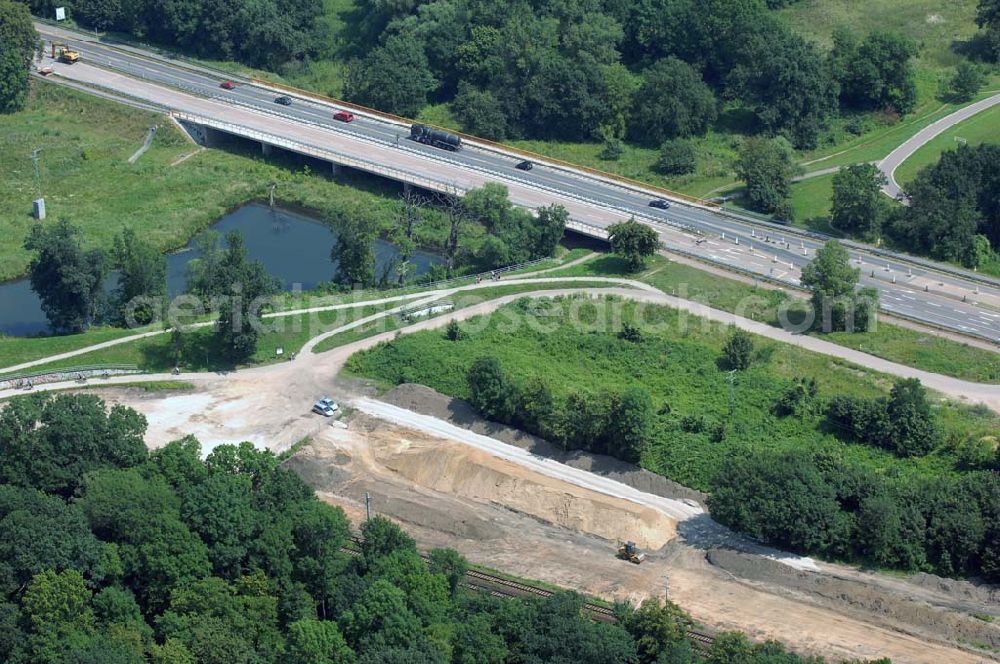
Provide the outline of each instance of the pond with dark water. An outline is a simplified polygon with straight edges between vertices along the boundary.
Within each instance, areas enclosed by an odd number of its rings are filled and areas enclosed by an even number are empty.
[[[248,204],[226,215],[210,227],[222,235],[234,230],[243,235],[249,259],[261,261],[268,273],[279,279],[287,290],[297,287],[308,290],[332,279],[337,265],[329,258],[336,235],[329,227],[306,215],[277,207],[273,209],[261,204]],[[12,336],[42,335],[50,330],[39,300],[31,288],[28,278],[0,284],[0,333]],[[170,297],[183,293],[186,287],[186,264],[199,255],[193,240],[184,249],[167,255],[167,286]],[[398,250],[389,242],[377,240],[375,244],[376,274],[381,275],[398,257]],[[438,255],[416,251],[411,255],[412,275],[420,275],[442,261]],[[110,291],[117,282],[117,274],[111,273],[104,286]]]

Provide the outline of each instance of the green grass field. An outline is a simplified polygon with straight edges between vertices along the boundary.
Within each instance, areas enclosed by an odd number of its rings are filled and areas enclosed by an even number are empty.
[[[573,391],[621,390],[637,384],[649,390],[658,411],[653,444],[643,456],[642,465],[688,486],[705,489],[725,455],[742,450],[809,448],[854,459],[889,473],[934,475],[953,472],[955,463],[952,448],[968,438],[986,435],[1000,423],[995,416],[949,403],[937,404],[947,439],[939,453],[921,459],[901,460],[879,450],[842,441],[824,429],[821,416],[779,418],[771,413],[772,404],[797,377],[814,377],[819,384],[821,400],[840,393],[872,396],[884,393],[892,381],[888,377],[795,347],[755,337],[758,363],[738,375],[733,391],[733,409],[730,414],[727,373],[717,364],[729,330],[666,307],[639,305],[612,297],[583,304],[564,299],[549,306],[522,301],[508,306],[484,320],[477,316],[463,325],[467,335],[458,341],[448,341],[440,330],[409,334],[352,356],[346,367],[351,373],[372,378],[387,386],[409,381],[425,384],[451,396],[468,397],[466,372],[476,357],[496,355],[505,369],[519,382],[541,375],[560,400]],[[644,341],[635,344],[616,337],[622,321],[637,324],[644,332]],[[703,419],[706,429],[698,433],[679,424],[684,417]],[[709,431],[718,424],[726,430],[723,440],[713,440]]]
[[[897,182],[904,184],[913,180],[920,169],[937,162],[942,152],[957,148],[963,142],[969,145],[977,145],[988,142],[995,143],[1000,141],[1000,106],[995,106],[946,130],[919,149],[898,167],[896,173]]]
[[[937,336],[879,321],[876,331],[862,333],[817,335],[823,339],[912,367],[982,383],[1000,383],[1000,354]],[[655,286],[666,293],[676,295],[777,326],[777,307],[791,297],[784,292],[753,285],[707,272],[657,256],[649,264],[647,270],[634,277]],[[580,276],[592,275],[619,276],[624,274],[624,266],[620,259],[609,255],[592,260],[571,268],[554,272],[553,276],[569,275]]]
[[[304,162],[276,157],[266,162],[250,148],[235,143],[226,150],[204,150],[173,166],[178,159],[198,150],[162,115],[144,112],[45,82],[34,82],[27,110],[0,118],[0,199],[6,203],[0,210],[0,282],[25,274],[30,257],[22,245],[32,225],[31,202],[36,196],[31,150],[40,149],[40,186],[50,218],[65,217],[82,229],[85,245],[109,248],[112,238],[126,226],[139,230],[145,239],[163,251],[179,247],[230,210],[250,200],[264,197],[270,183],[277,182],[276,195],[281,201],[319,211],[320,215],[345,211],[369,217],[382,230],[392,224],[399,194],[397,185],[359,174],[333,176],[312,172]],[[440,215],[431,214],[418,230],[418,243],[428,247],[441,247],[448,232]],[[134,165],[126,163],[152,125],[160,125],[152,146]],[[468,223],[462,241],[475,243],[482,230]]]

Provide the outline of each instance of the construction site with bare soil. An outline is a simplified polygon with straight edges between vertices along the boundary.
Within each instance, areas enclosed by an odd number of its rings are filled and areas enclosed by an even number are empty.
[[[701,495],[654,474],[608,458],[578,453],[566,454],[541,440],[478,418],[468,405],[417,385],[401,385],[377,401],[361,397],[347,420],[325,428],[287,462],[326,501],[343,507],[354,520],[364,519],[367,494],[373,511],[398,520],[422,547],[452,547],[476,564],[571,589],[603,599],[636,603],[651,597],[669,597],[711,629],[740,629],[759,640],[780,639],[799,651],[838,659],[890,657],[894,662],[996,662],[989,651],[1000,646],[1000,631],[987,616],[1000,614],[1000,594],[965,582],[920,575],[905,580],[782,554],[747,541],[711,521],[699,505]],[[629,540],[647,555],[641,564],[631,564],[615,556],[617,543]],[[501,455],[490,453],[479,437],[507,447]]]

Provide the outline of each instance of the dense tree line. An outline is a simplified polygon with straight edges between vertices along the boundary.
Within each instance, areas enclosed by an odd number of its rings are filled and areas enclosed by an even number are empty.
[[[705,657],[695,652],[684,631],[693,623],[677,606],[650,600],[638,608],[618,606],[618,624],[598,623],[582,616],[583,597],[559,592],[544,601],[504,600],[464,589],[465,562],[454,550],[432,550],[425,563],[411,538],[388,519],[376,517],[361,526],[360,556],[344,553],[351,527],[342,510],[320,502],[309,487],[270,453],[247,444],[218,446],[202,460],[198,442],[188,437],[148,453],[143,442],[145,419],[124,406],[109,410],[95,395],[34,395],[13,400],[0,414],[0,660],[13,664],[34,662],[71,663],[331,664],[560,662],[586,664],[653,664],[659,662],[821,663],[817,658],[800,659],[775,642],[753,644],[740,633],[722,633]]]
[[[888,223],[887,233],[902,247],[912,252],[973,267],[979,266],[993,259],[995,253],[1000,252],[1000,145],[987,143],[979,146],[964,146],[944,152],[937,163],[921,170],[913,182],[904,188],[911,204],[896,213]]]
[[[572,392],[563,400],[557,399],[543,378],[535,377],[521,384],[513,380],[503,369],[497,357],[487,356],[476,360],[469,369],[467,378],[470,392],[470,403],[485,417],[561,443],[566,450],[578,449],[637,462],[651,437],[654,409],[650,395],[644,388],[635,386],[618,393],[605,391],[597,393]]]
[[[785,2],[756,0],[646,0],[634,3],[593,0],[498,3],[470,0],[394,3],[364,0],[363,21],[355,39],[362,55],[350,68],[345,93],[354,100],[397,113],[414,114],[431,101],[447,101],[466,130],[493,139],[528,137],[564,140],[603,140],[612,146],[622,138],[654,147],[670,139],[702,134],[714,123],[720,99],[737,100],[754,118],[751,130],[785,134],[797,147],[814,147],[828,119],[842,107],[862,110],[887,109],[903,115],[915,102],[912,66],[913,44],[895,35],[877,32],[862,39],[842,32],[829,55],[797,35],[768,10]]]
[[[940,433],[927,400],[925,391],[918,379],[905,379],[896,382],[888,398],[868,399],[840,395],[831,401],[828,411],[829,420],[836,426],[861,442],[887,449],[901,456],[915,456],[924,455],[932,451],[939,441]]]
[[[40,38],[32,23],[30,14],[22,4],[8,0],[0,0],[0,114],[15,112],[23,108],[29,88],[29,75],[32,64],[41,47]]]
[[[995,472],[976,472],[933,479],[904,478],[881,474],[831,455],[802,452],[750,453],[728,459],[717,476],[708,502],[713,518],[771,544],[797,552],[866,561],[879,566],[926,571],[946,575],[981,575],[992,581],[1000,580],[1000,480]]]
[[[321,0],[232,0],[222,3],[211,0],[130,0],[126,2],[102,0],[70,0],[54,3],[49,0],[28,0],[32,12],[50,19],[54,18],[54,6],[65,6],[73,17],[83,25],[99,30],[115,30],[184,50],[204,57],[238,60],[252,66],[276,69],[291,60],[314,55],[322,48],[325,36],[317,19],[324,11]]]

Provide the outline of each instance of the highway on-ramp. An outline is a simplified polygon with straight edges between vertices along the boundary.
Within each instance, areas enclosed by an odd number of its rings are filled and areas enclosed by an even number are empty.
[[[329,151],[333,160],[339,155],[397,169],[419,184],[421,179],[452,187],[460,192],[493,180],[507,185],[514,203],[535,208],[551,203],[563,204],[577,223],[599,230],[633,216],[657,229],[668,250],[797,287],[801,267],[809,261],[825,238],[813,234],[737,216],[701,204],[675,201],[669,211],[650,208],[648,202],[661,194],[655,190],[540,161],[530,173],[514,169],[521,156],[467,140],[463,151],[448,152],[408,140],[408,126],[375,115],[356,112],[356,119],[349,124],[332,119],[338,104],[293,93],[290,107],[273,102],[283,91],[239,80],[232,91],[219,87],[226,75],[134,49],[103,44],[86,37],[39,24],[40,33],[67,43],[81,51],[81,62],[75,65],[46,62],[55,68],[54,77],[85,84],[208,121],[229,123],[242,135],[268,142],[288,141],[308,153]],[[1000,343],[1000,283],[961,270],[848,242],[854,264],[862,270],[862,284],[878,287],[885,312]]]
[[[878,167],[885,175],[888,181],[883,188],[884,193],[894,198],[900,198],[902,190],[895,178],[895,172],[900,165],[921,147],[949,128],[970,118],[975,115],[992,107],[1000,102],[1000,94],[996,94],[964,107],[940,119],[924,128],[891,152],[878,163]]]

